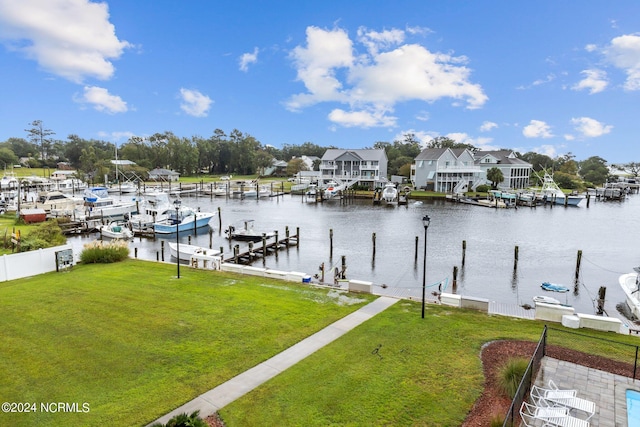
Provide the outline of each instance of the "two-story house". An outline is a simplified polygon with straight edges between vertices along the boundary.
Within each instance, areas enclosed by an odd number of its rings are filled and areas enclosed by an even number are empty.
[[[478,151],[474,153],[475,163],[481,168],[486,180],[486,172],[493,167],[500,169],[504,177],[504,181],[497,186],[502,189],[521,189],[529,187],[530,183],[530,176],[532,168],[531,164],[517,157],[514,151],[510,150],[498,150],[494,151]]]
[[[384,149],[353,149],[349,150],[341,149],[328,149],[324,154],[321,160],[320,169],[320,180],[332,180],[344,182],[350,185],[356,183],[359,185],[367,186],[371,189],[382,186],[387,180],[387,167],[388,159]]]
[[[461,192],[468,191],[483,183],[482,170],[475,162],[473,154],[469,149],[434,148],[426,148],[415,158],[411,168],[411,181],[415,188],[439,192]]]

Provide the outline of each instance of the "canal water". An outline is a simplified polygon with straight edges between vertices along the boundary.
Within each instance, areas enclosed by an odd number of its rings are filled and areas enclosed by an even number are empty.
[[[606,287],[606,311],[612,311],[625,298],[618,284],[618,276],[640,265],[640,195],[632,195],[622,202],[600,202],[592,199],[588,208],[584,199],[578,207],[545,207],[509,209],[497,209],[454,203],[439,199],[411,202],[406,206],[372,205],[371,201],[307,203],[299,196],[287,195],[256,200],[201,197],[183,197],[183,204],[205,211],[221,211],[221,222],[216,215],[210,223],[213,227],[212,248],[222,248],[229,256],[235,243],[226,240],[224,231],[228,226],[249,219],[254,220],[256,230],[267,232],[277,230],[283,239],[287,225],[292,235],[300,229],[300,245],[256,261],[253,265],[316,275],[322,262],[326,267],[326,281],[333,281],[333,269],[341,267],[342,256],[346,261],[346,278],[367,281],[420,296],[422,286],[424,238],[423,215],[430,215],[431,221],[427,233],[426,280],[429,293],[440,288],[446,292],[453,292],[453,268],[458,267],[457,286],[454,293],[515,305],[531,304],[535,295],[547,295],[574,306],[578,312],[594,314],[599,287]],[[136,248],[139,259],[157,260],[162,239],[136,238],[130,245],[132,254]],[[209,247],[211,237],[205,227],[196,235],[180,235],[179,242]],[[541,282],[561,284],[571,288],[571,293],[543,292]],[[69,238],[77,254],[82,249],[82,245],[98,237],[94,235]],[[582,251],[580,274],[576,283],[575,276],[578,251]],[[171,262],[168,246],[165,242],[165,261]],[[176,242],[175,234],[166,237],[166,241]],[[333,252],[330,247],[330,229],[333,233]],[[463,266],[463,241],[466,242],[465,261]],[[514,267],[516,246],[518,249],[518,263]],[[373,250],[373,233],[375,233],[375,256]],[[241,252],[247,244],[241,243]]]

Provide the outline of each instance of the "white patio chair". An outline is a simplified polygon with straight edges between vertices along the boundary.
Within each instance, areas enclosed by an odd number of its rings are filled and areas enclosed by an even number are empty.
[[[560,427],[589,427],[590,423],[587,421],[570,415],[569,411],[566,407],[554,406],[545,406],[548,404],[543,404],[544,406],[533,405],[526,402],[523,402],[520,412],[522,419],[528,418],[531,420],[536,420],[541,421],[544,425]]]
[[[589,420],[595,413],[596,406],[595,403],[589,400],[578,397],[576,390],[559,389],[551,379],[549,382],[549,389],[543,388],[533,385],[531,391],[531,395],[533,399],[538,400],[542,399],[552,405],[565,407],[570,411],[580,411],[586,413],[586,420]]]

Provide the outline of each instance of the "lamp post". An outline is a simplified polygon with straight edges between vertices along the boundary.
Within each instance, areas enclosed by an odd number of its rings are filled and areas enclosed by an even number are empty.
[[[425,215],[422,220],[424,228],[424,243],[423,266],[423,272],[422,295],[422,317],[424,320],[425,314],[425,303],[426,281],[426,261],[427,239],[427,230],[429,226],[430,222],[430,217],[427,215]]]
[[[179,255],[180,257],[179,242],[179,225],[180,221],[179,214],[181,202],[181,200],[177,199],[174,201],[174,205],[176,209],[176,249],[177,271],[177,277],[179,280],[180,276],[180,260]]]

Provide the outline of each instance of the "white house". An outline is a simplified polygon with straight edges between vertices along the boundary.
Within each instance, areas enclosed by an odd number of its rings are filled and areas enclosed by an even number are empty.
[[[502,189],[519,189],[528,188],[530,184],[530,176],[532,168],[531,164],[517,157],[514,151],[510,150],[498,150],[494,151],[478,151],[474,153],[475,163],[481,168],[486,180],[486,172],[493,167],[500,169],[504,177],[504,181],[497,186]]]
[[[384,149],[353,149],[349,150],[339,149],[328,149],[324,154],[321,160],[320,169],[320,179],[327,180],[345,181],[349,184],[357,183],[361,185],[367,186],[371,189],[381,186],[387,181],[387,167],[388,159]]]
[[[439,192],[460,192],[469,191],[484,182],[481,168],[475,164],[473,153],[467,149],[435,148],[426,148],[415,158],[411,168],[411,181],[414,187]]]
[[[157,168],[149,171],[148,175],[150,180],[161,181],[179,181],[179,173],[174,171],[162,168]]]

